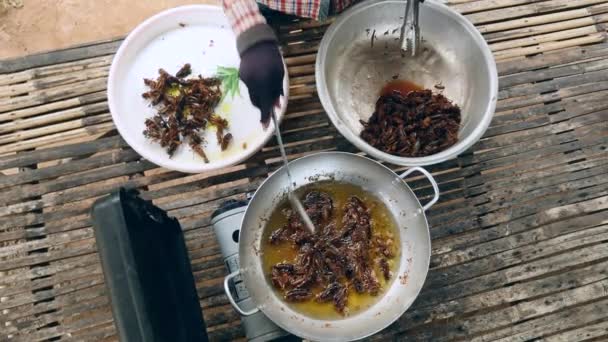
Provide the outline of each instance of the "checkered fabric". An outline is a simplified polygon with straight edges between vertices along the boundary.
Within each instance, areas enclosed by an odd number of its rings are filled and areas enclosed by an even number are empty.
[[[243,32],[252,27],[258,24],[265,24],[266,21],[260,12],[257,3],[253,0],[222,0],[224,11],[236,36],[238,36]]]
[[[358,0],[258,0],[259,4],[263,5],[277,11],[288,14],[306,18],[311,18],[317,20],[324,20],[329,13],[338,13]],[[224,10],[234,31],[237,36],[248,29],[257,24],[267,23],[259,11],[258,6],[255,0],[223,0],[223,4]]]

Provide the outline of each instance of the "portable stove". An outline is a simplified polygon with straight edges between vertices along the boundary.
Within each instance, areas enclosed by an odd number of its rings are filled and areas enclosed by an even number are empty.
[[[224,261],[229,273],[231,273],[239,269],[239,234],[241,227],[242,218],[245,213],[250,196],[247,201],[228,200],[221,205],[212,215],[211,223],[215,234],[219,244]],[[289,335],[290,334],[280,328],[270,320],[260,311],[250,316],[241,316],[241,320],[248,340],[252,342],[257,342],[268,341]],[[250,310],[256,307],[249,295],[240,276],[237,276],[231,286],[231,291],[236,302],[245,310]]]

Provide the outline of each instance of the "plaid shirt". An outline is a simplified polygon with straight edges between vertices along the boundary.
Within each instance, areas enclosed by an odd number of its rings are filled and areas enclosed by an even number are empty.
[[[330,13],[336,13],[340,12],[357,0],[258,0],[259,3],[274,10],[300,17],[311,18],[317,20],[323,20]],[[258,24],[262,24],[266,23],[265,19],[260,13],[258,6],[255,0],[222,0],[224,10],[234,31],[237,36],[248,29]]]

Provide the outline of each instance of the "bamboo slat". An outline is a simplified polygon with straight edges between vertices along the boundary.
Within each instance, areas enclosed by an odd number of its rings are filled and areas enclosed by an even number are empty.
[[[495,21],[532,15],[535,15],[549,12],[560,11],[572,8],[578,8],[595,4],[607,3],[605,0],[580,0],[576,1],[562,0],[553,0],[551,1],[544,1],[507,8],[486,11],[478,13],[466,15],[467,19],[468,19],[475,24],[480,24]]]
[[[597,15],[590,16],[581,18],[533,26],[499,32],[485,34],[484,37],[488,42],[503,41],[546,33],[557,32],[570,29],[604,23],[606,20],[606,12],[608,12],[608,5],[601,5],[602,7],[597,9]]]
[[[481,33],[486,33],[502,31],[531,26],[560,22],[572,19],[590,16],[593,12],[592,7],[583,8],[564,11],[557,11],[553,13],[514,19],[478,26],[477,27]],[[574,2],[572,3],[575,5],[578,3]],[[602,5],[603,8],[606,5]]]
[[[459,158],[426,168],[434,174],[441,191],[440,200],[427,214],[432,242],[430,269],[424,288],[412,307],[399,320],[370,340],[458,340],[487,341],[537,340],[564,341],[605,338],[608,277],[608,152],[608,101],[608,45],[605,40],[608,17],[608,0],[451,0],[446,2],[469,18],[484,35],[496,57],[500,88],[495,117],[483,138]],[[211,341],[243,340],[245,332],[223,292],[224,264],[210,224],[211,213],[226,199],[242,199],[256,189],[269,173],[281,166],[275,138],[246,163],[199,176],[164,170],[142,159],[118,136],[108,112],[105,88],[109,65],[120,41],[113,41],[0,62],[0,318],[0,340],[117,340],[89,217],[91,203],[118,186],[131,187],[181,221],[200,300]],[[318,44],[332,19],[324,23],[290,18],[275,18],[290,79],[290,103],[282,126],[289,160],[326,149],[360,153],[340,135],[326,116],[316,94],[314,71]],[[433,191],[421,176],[406,180],[423,204]],[[398,172],[405,167],[386,165]]]

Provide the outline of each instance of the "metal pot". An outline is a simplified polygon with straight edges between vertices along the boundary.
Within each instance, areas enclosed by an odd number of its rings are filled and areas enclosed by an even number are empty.
[[[465,17],[437,1],[428,0],[420,4],[419,20],[422,39],[421,52],[415,57],[404,57],[400,55],[399,35],[406,4],[404,0],[373,0],[360,3],[339,16],[324,35],[316,59],[316,84],[320,100],[330,119],[342,135],[361,150],[376,158],[396,165],[415,166],[431,165],[456,157],[480,139],[490,123],[495,110],[498,87],[498,76],[492,52],[479,32]],[[429,156],[410,158],[391,155],[376,149],[359,137],[362,127],[360,120],[366,120],[372,115],[381,88],[395,76],[442,93],[461,108],[462,117],[458,143],[445,150]]]
[[[281,168],[267,179],[259,188],[251,200],[242,221],[239,240],[239,258],[240,270],[232,273],[226,277],[224,284],[229,300],[238,312],[245,316],[253,314],[260,310],[276,324],[295,335],[315,341],[339,341],[360,339],[382,330],[401,316],[413,302],[423,285],[428,271],[431,250],[428,226],[424,212],[438,200],[439,192],[436,182],[425,169],[414,167],[399,175],[376,161],[354,154],[339,152],[325,152],[304,157],[289,163],[292,178],[298,187],[324,180],[330,180],[354,184],[376,195],[387,207],[397,223],[401,244],[401,257],[392,282],[373,306],[355,315],[336,320],[322,320],[309,317],[290,308],[274,290],[268,281],[262,266],[260,247],[264,227],[274,208],[285,198],[288,182],[285,170]],[[412,191],[402,179],[414,171],[420,172],[428,178],[434,190],[434,198],[423,207]],[[254,304],[247,307],[239,307],[230,293],[229,285],[233,277],[235,283],[243,280]]]

